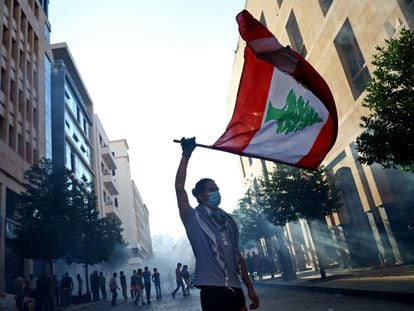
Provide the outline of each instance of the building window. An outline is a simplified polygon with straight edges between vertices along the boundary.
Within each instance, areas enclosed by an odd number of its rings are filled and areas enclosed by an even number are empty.
[[[334,43],[344,70],[347,79],[351,89],[354,99],[357,99],[364,90],[371,77],[358,43],[355,36],[352,28],[348,19],[347,19],[335,39]]]
[[[15,150],[15,143],[16,145],[15,138],[15,131],[13,126],[11,125],[9,125],[9,129],[8,142],[10,148],[14,150]]]
[[[5,130],[5,119],[1,114],[0,117],[0,139],[5,140],[6,131]]]
[[[303,39],[300,32],[297,21],[294,14],[292,9],[286,27],[286,29],[289,39],[292,48],[304,57],[306,57],[307,53],[307,51],[303,41]]]
[[[3,36],[2,41],[3,45],[6,49],[7,51],[9,48],[9,32],[8,28],[4,25],[3,26]]]
[[[23,137],[21,134],[18,134],[17,149],[19,157],[20,155],[23,159],[24,154],[24,150]]]
[[[1,71],[1,76],[0,87],[2,92],[5,93],[6,87],[6,72],[4,68],[2,66]]]
[[[330,8],[333,1],[334,0],[319,0],[319,4],[323,13],[323,14],[325,17]]]
[[[118,198],[114,198],[114,203],[115,207],[118,207]]]
[[[261,24],[267,28],[266,20],[263,12],[261,12],[260,19]]]
[[[32,163],[31,160],[31,147],[29,143],[30,142],[26,142],[25,144],[26,150],[26,162],[31,163]]]
[[[280,8],[283,2],[283,0],[277,0],[277,1],[279,8]]]
[[[75,173],[76,171],[76,160],[75,153],[72,151],[70,155],[71,171]]]
[[[251,157],[248,157],[248,161],[250,166],[251,166],[253,162]]]
[[[72,136],[75,142],[79,142],[79,139],[75,133],[74,132]]]

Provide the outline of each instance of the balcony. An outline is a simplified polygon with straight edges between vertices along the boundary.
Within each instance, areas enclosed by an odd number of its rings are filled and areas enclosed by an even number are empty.
[[[102,148],[101,146],[101,151],[102,157],[105,162],[110,170],[113,170],[117,168],[116,165],[115,160],[113,156],[109,147],[110,146],[103,146]]]
[[[109,203],[104,206],[104,210],[105,216],[109,216],[109,215],[117,217],[119,221],[120,220],[121,221],[119,213],[118,208],[113,205],[112,203]]]
[[[104,173],[103,176],[103,183],[111,195],[115,195],[119,194],[115,181],[115,180],[112,175],[108,173]]]

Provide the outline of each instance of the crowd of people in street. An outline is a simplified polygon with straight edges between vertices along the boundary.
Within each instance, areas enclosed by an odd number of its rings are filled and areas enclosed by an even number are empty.
[[[30,274],[28,278],[21,276],[14,276],[13,280],[15,288],[15,297],[17,310],[21,311],[25,310],[24,302],[29,301],[35,305],[34,311],[50,311],[55,310],[58,305],[64,308],[68,307],[73,303],[80,303],[84,302],[111,299],[111,305],[116,305],[119,296],[126,301],[130,299],[136,306],[142,306],[151,303],[151,289],[154,287],[157,300],[162,298],[160,273],[157,267],[153,267],[152,273],[146,265],[143,269],[133,270],[131,275],[127,277],[124,271],[114,272],[108,282],[105,276],[104,272],[93,271],[89,277],[90,292],[88,294],[82,274],[77,274],[75,282],[68,272],[64,273],[59,281],[55,274],[51,277],[44,274],[40,277],[36,277]],[[182,287],[183,296],[190,295],[191,279],[187,264],[181,267],[181,263],[179,263],[175,272],[177,283],[181,282],[179,288],[173,293],[175,299],[175,292]],[[107,290],[109,290],[111,297],[107,297]]]
[[[18,311],[22,311],[30,308],[24,304],[34,304],[36,311],[45,311],[54,310],[56,306],[68,307],[71,302],[72,293],[74,285],[73,280],[68,273],[64,273],[60,281],[57,278],[55,274],[48,276],[43,273],[40,277],[36,277],[31,273],[27,279],[26,277],[17,275],[13,276],[13,281],[15,289],[15,293],[16,307]]]

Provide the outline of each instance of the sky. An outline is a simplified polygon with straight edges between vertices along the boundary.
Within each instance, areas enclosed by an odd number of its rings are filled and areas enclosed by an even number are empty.
[[[151,235],[168,234],[175,238],[186,234],[179,218],[174,186],[175,175],[181,155],[181,146],[172,140],[195,136],[198,143],[212,145],[224,131],[230,119],[226,104],[238,35],[238,31],[235,16],[244,8],[245,0],[192,0],[56,0],[49,3],[49,19],[51,26],[51,43],[66,42],[94,104],[94,110],[100,119],[110,140],[126,139],[128,143],[132,177],[149,211]],[[239,157],[229,153],[196,147],[189,165],[186,186],[193,207],[197,203],[191,195],[191,189],[200,178],[209,177],[215,180],[219,187],[222,197],[222,208],[231,213],[244,193]]]

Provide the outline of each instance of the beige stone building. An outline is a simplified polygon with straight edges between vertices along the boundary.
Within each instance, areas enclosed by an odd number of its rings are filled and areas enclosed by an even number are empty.
[[[120,219],[120,214],[118,208],[118,201],[117,196],[119,193],[115,178],[117,168],[114,155],[110,147],[110,142],[98,116],[95,113],[93,128],[94,154],[95,187],[97,199],[97,206],[99,213],[99,217],[104,217],[107,215],[112,215]]]
[[[0,29],[1,53],[0,62],[1,66],[0,87],[0,230],[0,291],[10,290],[12,286],[11,280],[12,274],[25,273],[24,269],[31,269],[31,263],[20,258],[11,250],[10,242],[13,237],[14,217],[18,194],[23,191],[23,175],[26,169],[40,158],[51,154],[51,96],[50,87],[51,55],[49,40],[50,26],[47,15],[48,9],[48,1],[28,0],[0,0]]]
[[[145,259],[152,254],[152,247],[150,235],[149,218],[148,210],[142,199],[136,186],[132,178],[130,167],[129,156],[128,152],[129,148],[127,141],[124,139],[118,140],[110,141],[110,149],[112,150],[117,168],[115,176],[119,192],[117,200],[119,215],[122,222],[123,236],[133,254],[137,257]]]
[[[309,0],[305,1],[293,0],[246,0],[246,9],[265,25],[278,39],[283,45],[289,45],[304,56],[326,80],[333,94],[337,106],[339,122],[339,134],[335,145],[329,153],[323,163],[340,189],[343,201],[341,211],[326,219],[325,231],[328,235],[327,239],[336,253],[331,255],[341,266],[400,263],[414,259],[414,250],[407,235],[413,215],[408,212],[414,201],[413,193],[414,182],[412,174],[405,174],[396,170],[383,170],[380,165],[364,166],[357,161],[358,154],[355,148],[355,139],[363,130],[360,126],[361,118],[366,112],[362,106],[366,83],[370,80],[374,68],[371,62],[375,53],[375,46],[384,45],[384,40],[397,35],[401,27],[414,28],[414,1],[410,0],[348,0]],[[289,241],[290,250],[296,264],[305,261],[304,267],[314,266],[312,259],[314,246],[306,225],[302,222],[298,224],[288,224],[285,229],[285,234]],[[233,73],[228,100],[229,111],[233,110],[243,64],[244,41],[239,39],[234,61]],[[256,183],[264,165],[271,170],[275,164],[249,158],[241,158],[241,165],[245,179],[246,189]]]

